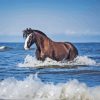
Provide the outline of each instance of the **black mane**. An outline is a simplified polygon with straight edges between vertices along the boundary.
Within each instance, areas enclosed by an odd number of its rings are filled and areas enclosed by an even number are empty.
[[[41,31],[37,30],[32,30],[35,32],[37,32],[47,37],[48,36]]]
[[[27,27],[26,30],[23,31],[23,37],[26,38],[27,38],[28,35],[35,32],[39,33],[47,37],[46,34],[45,34],[42,32],[38,30],[34,30],[30,28],[28,29]]]

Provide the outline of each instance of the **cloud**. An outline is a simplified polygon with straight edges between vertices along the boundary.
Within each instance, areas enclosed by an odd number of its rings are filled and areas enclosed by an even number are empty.
[[[62,33],[65,33],[67,35],[85,35],[89,34],[87,35],[99,34],[100,32],[99,31],[95,31],[94,29],[94,31],[92,30],[86,29],[88,30],[81,30],[83,29],[76,30],[72,30],[74,29],[70,30],[68,29],[64,32]]]

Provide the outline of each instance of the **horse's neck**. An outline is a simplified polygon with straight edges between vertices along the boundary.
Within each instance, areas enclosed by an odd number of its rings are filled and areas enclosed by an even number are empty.
[[[47,37],[43,36],[41,36],[41,35],[36,38],[36,43],[37,49],[41,50],[40,51],[44,49],[46,45],[44,44],[50,42],[52,40]]]
[[[36,45],[38,49],[44,48],[43,47],[44,37],[43,37],[39,35],[39,36],[36,37]]]

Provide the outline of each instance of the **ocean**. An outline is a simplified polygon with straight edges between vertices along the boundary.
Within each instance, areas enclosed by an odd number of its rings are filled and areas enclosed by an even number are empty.
[[[35,57],[35,53],[36,47],[34,46],[29,50],[28,51],[23,49],[24,44],[22,43],[0,43],[0,100],[28,100],[100,100],[100,43],[75,43],[73,44],[77,47],[79,54],[79,56],[72,61],[70,62],[65,61],[61,62],[58,62],[48,58],[43,62],[42,61],[38,61]]]

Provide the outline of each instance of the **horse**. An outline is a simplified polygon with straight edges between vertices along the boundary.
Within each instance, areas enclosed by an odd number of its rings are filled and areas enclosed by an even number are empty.
[[[67,60],[70,61],[74,60],[74,58],[76,58],[78,54],[78,50],[76,48],[72,43],[68,42],[56,42],[50,39],[46,34],[39,30],[35,30],[30,28],[26,28],[23,32],[23,38],[25,38],[26,39],[24,45],[24,49],[26,50],[30,49],[31,46],[35,43],[37,48],[35,54],[36,54],[36,58],[39,60],[43,61],[48,57],[54,60],[59,61]]]

